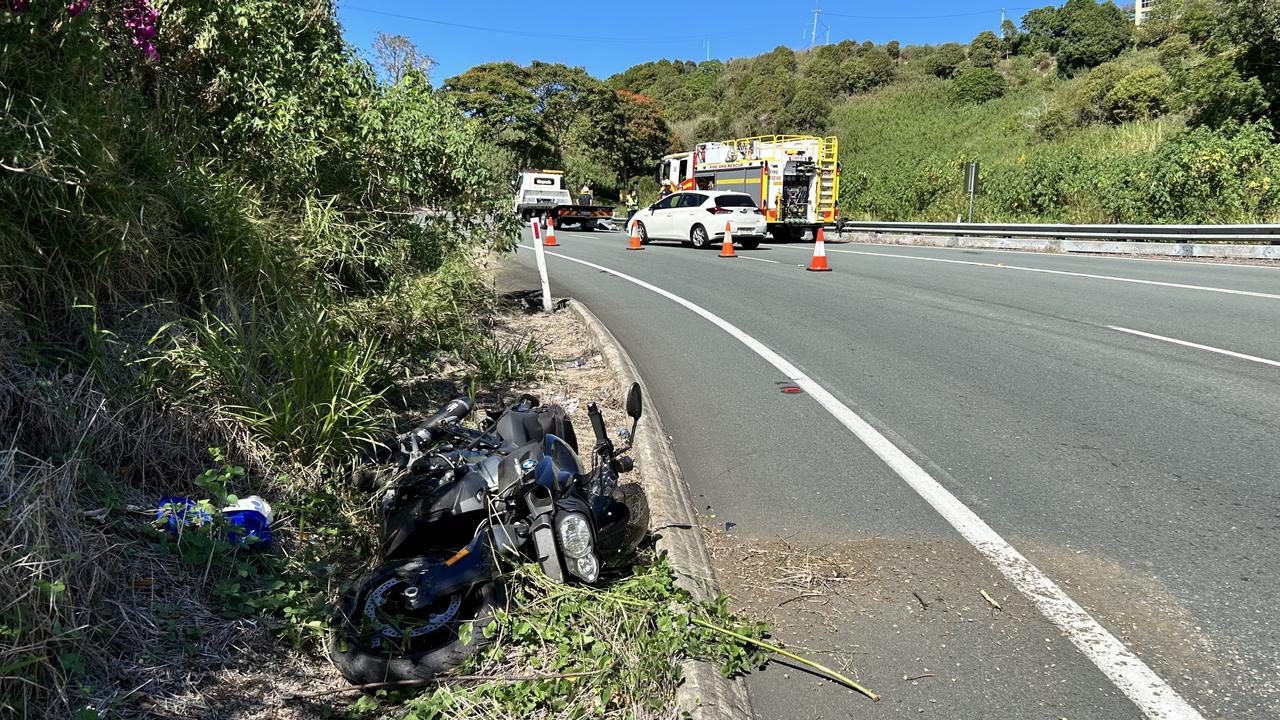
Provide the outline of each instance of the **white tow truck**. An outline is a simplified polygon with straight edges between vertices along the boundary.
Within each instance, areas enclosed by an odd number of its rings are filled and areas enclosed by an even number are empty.
[[[583,230],[590,231],[602,226],[607,228],[612,218],[614,207],[594,204],[586,205],[575,203],[569,191],[564,185],[564,171],[552,170],[531,170],[521,172],[517,180],[514,204],[514,211],[524,221],[534,217],[540,217],[554,222],[556,229],[568,225],[577,225]]]
[[[799,239],[804,233],[838,221],[839,168],[838,159],[838,139],[834,137],[771,135],[701,143],[692,151],[665,156],[659,166],[658,182],[672,188],[684,190],[723,190],[743,192],[751,196],[765,215],[770,234],[777,240]]]

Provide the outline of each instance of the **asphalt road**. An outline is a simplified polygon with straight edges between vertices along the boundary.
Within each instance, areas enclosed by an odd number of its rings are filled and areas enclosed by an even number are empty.
[[[622,234],[561,232],[548,262],[553,294],[583,300],[622,342],[646,378],[701,511],[734,524],[727,536],[765,547],[785,537],[787,547],[860,561],[869,575],[827,609],[823,629],[780,613],[779,636],[840,659],[886,698],[875,706],[780,666],[748,678],[760,717],[1113,718],[1143,718],[1133,690],[1119,687],[906,481],[809,393],[781,393],[787,376],[725,330],[666,296],[568,257],[631,275],[712,312],[791,364],[886,438],[1064,591],[1206,718],[1280,718],[1280,634],[1271,620],[1280,595],[1280,441],[1280,268],[828,243],[832,273],[804,273],[812,245],[766,245],[732,260],[671,244],[628,253]],[[522,248],[505,266],[499,283],[506,289],[536,288],[532,251]],[[744,566],[732,589],[758,587]],[[1003,610],[990,609],[977,590],[987,589]]]

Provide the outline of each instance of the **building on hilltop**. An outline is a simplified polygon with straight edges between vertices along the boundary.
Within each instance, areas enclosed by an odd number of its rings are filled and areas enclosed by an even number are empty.
[[[1149,14],[1156,0],[1136,0],[1133,9],[1134,23],[1140,25]]]

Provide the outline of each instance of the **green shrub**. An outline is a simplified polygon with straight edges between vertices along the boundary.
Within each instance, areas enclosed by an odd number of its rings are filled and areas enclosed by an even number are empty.
[[[955,101],[965,103],[983,103],[1003,96],[1009,85],[1002,74],[990,67],[967,67],[958,72],[952,82],[951,95]]]
[[[934,75],[941,78],[949,78],[953,76],[957,69],[966,59],[964,47],[957,43],[947,43],[940,46],[925,59],[929,70]]]
[[[841,89],[847,92],[854,93],[866,92],[889,83],[893,79],[895,71],[894,61],[886,54],[879,52],[871,52],[845,61],[840,67]]]
[[[1085,122],[1101,122],[1107,120],[1106,105],[1106,98],[1119,82],[1127,76],[1130,71],[1126,64],[1118,61],[1113,61],[1102,64],[1090,71],[1070,94],[1070,100],[1079,111]]]
[[[1160,44],[1157,51],[1160,65],[1170,76],[1176,80],[1182,78],[1194,59],[1196,53],[1188,36],[1184,34],[1175,34]]]
[[[971,42],[968,49],[968,61],[976,67],[982,67],[986,68],[993,67],[999,58],[1001,51],[1000,39],[992,31],[982,31]]]
[[[1138,69],[1124,77],[1107,93],[1102,103],[1105,115],[1114,122],[1125,122],[1156,117],[1168,111],[1173,90],[1172,82],[1161,68],[1147,67]]]
[[[1030,84],[1039,78],[1032,60],[1024,56],[1014,56],[1003,62],[1002,67],[1014,87]]]
[[[1273,129],[1265,121],[1252,124],[1215,129],[1200,126],[1178,134],[1163,143],[1150,155],[1136,156],[1122,163],[1113,164],[1113,174],[1124,179],[1113,184],[1125,191],[1108,193],[1101,197],[1109,212],[1120,221],[1167,223],[1226,223],[1275,222],[1280,214],[1280,148],[1273,143]]]
[[[1000,209],[1002,217],[1014,220],[1061,221],[1080,193],[1091,191],[1089,178],[1095,174],[1093,164],[1078,153],[1046,150],[1012,166],[988,169],[989,178],[984,184],[984,191],[989,197],[990,206]]]
[[[1195,125],[1218,127],[1230,122],[1248,121],[1262,116],[1267,110],[1265,90],[1257,77],[1243,77],[1231,61],[1225,57],[1219,56],[1206,59],[1188,72],[1180,93],[1181,100],[1190,110],[1190,122]]]
[[[1071,102],[1056,101],[1046,107],[1036,116],[1034,125],[1036,134],[1040,139],[1050,140],[1062,137],[1068,133],[1082,126],[1084,122],[1080,109]]]

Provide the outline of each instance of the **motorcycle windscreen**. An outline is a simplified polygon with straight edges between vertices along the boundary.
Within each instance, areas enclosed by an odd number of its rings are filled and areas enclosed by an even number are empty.
[[[549,487],[562,488],[566,487],[573,482],[575,478],[586,473],[577,454],[567,442],[554,435],[547,435],[544,441],[543,449],[545,457],[551,463],[541,462],[537,470],[539,483]]]

